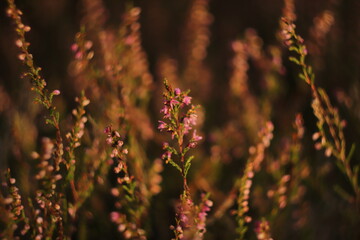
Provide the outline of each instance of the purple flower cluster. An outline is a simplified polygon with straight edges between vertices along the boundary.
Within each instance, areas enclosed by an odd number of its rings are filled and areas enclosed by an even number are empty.
[[[174,231],[176,238],[174,239],[193,239],[198,240],[202,239],[206,231],[206,218],[213,205],[212,201],[208,199],[208,195],[202,193],[201,197],[201,201],[199,205],[194,205],[193,201],[189,195],[185,195],[181,196],[181,202],[178,207],[177,212],[177,223],[176,227],[171,225],[170,229]]]
[[[164,94],[164,105],[160,112],[163,113],[163,121],[159,121],[158,129],[161,131],[166,131],[171,133],[172,139],[177,139],[179,147],[179,151],[185,154],[188,150],[197,146],[197,142],[202,139],[193,128],[197,123],[197,118],[196,109],[197,107],[191,104],[192,97],[188,96],[188,91],[183,92],[178,88],[172,89],[165,79],[165,85],[166,91]],[[172,153],[177,155],[177,151],[173,148],[169,146],[169,144],[165,142],[162,148],[167,151],[162,155],[162,159],[167,161],[172,158]],[[193,131],[191,137],[187,143],[188,144],[184,144],[184,136],[190,134],[191,129]]]
[[[199,211],[197,215],[197,224],[198,234],[202,237],[206,231],[206,218],[208,214],[208,213],[213,205],[213,202],[210,200],[208,198],[204,193],[201,197],[202,197],[202,202],[199,207]]]
[[[183,92],[177,87],[174,91],[168,86],[167,91],[164,95],[164,106],[160,112],[164,114],[163,118],[176,121],[173,123],[181,124],[181,129],[175,127],[177,126],[171,126],[174,124],[168,124],[163,121],[159,121],[159,125],[158,127],[159,131],[166,130],[170,132],[173,133],[172,137],[175,138],[176,131],[180,131],[184,134],[187,134],[192,127],[196,125],[197,116],[195,113],[195,107],[191,103],[191,97],[187,95],[189,92]],[[180,110],[185,108],[185,106],[191,106],[184,116],[179,116]],[[177,118],[181,117],[181,119]]]

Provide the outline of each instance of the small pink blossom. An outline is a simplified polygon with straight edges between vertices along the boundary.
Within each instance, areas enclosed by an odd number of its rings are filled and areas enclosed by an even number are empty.
[[[167,124],[166,123],[162,121],[158,121],[159,123],[158,129],[161,131],[167,128]]]
[[[164,160],[168,160],[171,159],[172,153],[173,152],[167,151],[162,155],[162,159]]]
[[[120,218],[120,214],[117,212],[111,212],[110,217],[111,217],[111,221],[114,222],[118,222],[116,221]]]
[[[165,142],[163,144],[163,149],[167,149],[165,148],[169,147],[169,143]]]
[[[183,101],[183,103],[187,105],[191,104],[191,99],[193,99],[189,96],[184,96]]]
[[[106,143],[109,145],[111,145],[113,140],[111,136],[110,136],[106,138]]]
[[[169,108],[166,104],[161,110],[160,112],[164,114],[164,118],[170,118],[170,113]]]
[[[170,103],[170,105],[173,109],[174,106],[179,104],[179,101],[175,100],[176,99],[171,99],[169,105]]]
[[[25,32],[29,32],[31,29],[31,27],[29,26],[24,26],[24,30]]]
[[[198,135],[197,134],[195,129],[193,132],[192,140],[194,141],[198,141],[202,140],[202,136]]]
[[[109,134],[111,133],[111,126],[107,126],[104,130],[104,133]]]
[[[75,59],[79,60],[80,59],[83,57],[83,53],[81,52],[77,52],[75,55]]]
[[[23,43],[19,38],[18,41],[17,39],[15,43],[16,45],[17,46],[20,48],[23,46]]]
[[[71,45],[71,49],[74,53],[75,52],[78,50],[78,44],[75,43]]]
[[[181,90],[179,88],[175,88],[175,90],[174,91],[176,96],[179,96],[181,94]]]
[[[60,95],[60,91],[59,90],[55,90],[51,93],[54,95]]]
[[[26,54],[19,54],[18,57],[21,61],[24,61],[26,57]]]

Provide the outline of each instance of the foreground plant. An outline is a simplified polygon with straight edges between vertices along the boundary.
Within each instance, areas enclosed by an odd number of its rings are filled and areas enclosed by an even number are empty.
[[[289,60],[300,66],[301,70],[299,77],[307,83],[311,89],[313,98],[312,107],[314,114],[318,120],[317,123],[318,132],[314,133],[313,138],[314,141],[321,140],[315,144],[316,150],[325,149],[325,155],[329,157],[332,155],[337,159],[336,163],[339,169],[345,174],[349,181],[354,192],[356,204],[359,208],[360,204],[359,173],[360,165],[357,164],[353,166],[351,164],[351,160],[356,146],[354,144],[348,153],[346,149],[346,142],[343,131],[345,125],[343,120],[341,119],[337,108],[333,107],[325,90],[315,85],[315,75],[310,65],[306,63],[306,59],[308,52],[302,37],[295,32],[296,26],[292,21],[285,18],[282,18],[281,24],[283,37],[286,45],[290,51],[296,53],[295,57],[291,56]],[[341,195],[347,199],[349,199],[348,195],[344,189],[337,188]]]
[[[191,104],[192,97],[188,96],[189,91],[183,92],[178,88],[173,89],[164,79],[165,91],[163,95],[164,99],[164,106],[161,111],[163,114],[163,121],[159,121],[158,129],[161,131],[166,131],[170,133],[172,138],[175,142],[173,146],[165,141],[162,148],[167,151],[162,155],[162,159],[176,168],[181,174],[183,181],[183,192],[180,197],[180,203],[177,210],[176,221],[177,226],[170,226],[175,234],[175,239],[202,239],[207,227],[205,223],[207,213],[212,205],[212,202],[208,199],[208,195],[203,195],[199,206],[195,205],[191,197],[187,181],[187,176],[194,156],[188,156],[188,151],[196,147],[198,142],[203,138],[197,134],[196,129],[193,129],[196,124],[197,117],[196,110],[197,107]]]

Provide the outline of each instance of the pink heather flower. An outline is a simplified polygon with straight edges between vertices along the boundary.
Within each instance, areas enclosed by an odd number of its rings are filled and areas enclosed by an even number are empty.
[[[167,105],[165,105],[161,110],[160,112],[164,114],[164,118],[170,118],[170,113],[169,109]]]
[[[71,49],[74,53],[75,52],[78,50],[78,45],[75,43],[71,45]]]
[[[18,57],[21,61],[24,61],[26,57],[26,54],[19,54]]]
[[[174,91],[176,96],[179,96],[181,94],[181,90],[179,88],[175,88],[175,90]]]
[[[19,39],[18,40],[17,39],[15,43],[17,47],[21,48],[23,46],[23,42]]]
[[[115,147],[112,151],[112,154],[111,152],[110,157],[114,158],[115,157],[118,155],[118,151]]]
[[[171,159],[172,153],[173,152],[167,151],[162,155],[162,159],[165,160]]]
[[[59,90],[55,90],[51,93],[54,95],[60,95],[60,91]]]
[[[87,50],[91,48],[93,44],[91,41],[86,41],[85,43],[85,47]]]
[[[25,32],[29,32],[31,29],[31,27],[29,26],[24,26],[24,30]]]
[[[189,130],[193,129],[191,128],[190,119],[186,117],[183,119],[184,129],[184,134],[186,134],[190,131]]]
[[[183,101],[184,104],[189,105],[191,103],[191,99],[193,99],[189,96],[184,96]]]
[[[166,142],[164,142],[163,145],[163,149],[165,149],[170,145]]]
[[[82,52],[77,52],[75,55],[75,59],[79,60],[80,59],[82,58],[83,54]]]
[[[189,117],[185,117],[183,120],[184,128],[184,134],[187,134],[192,128],[192,127],[196,125],[197,115],[195,114],[190,114],[190,116]]]
[[[110,145],[111,145],[113,140],[112,137],[107,137],[106,139],[106,143]]]
[[[194,141],[198,141],[202,140],[202,136],[198,135],[197,134],[195,129],[193,132],[192,140]]]
[[[197,145],[197,143],[195,142],[190,142],[188,145],[189,148],[195,148]]]
[[[114,222],[118,222],[116,221],[120,218],[120,214],[117,212],[111,212],[110,217],[111,217],[111,221]]]
[[[158,129],[161,131],[167,128],[167,124],[166,123],[162,121],[158,121],[159,123]]]
[[[109,134],[111,133],[111,126],[107,126],[104,130],[104,133]]]
[[[191,125],[195,126],[197,122],[197,117],[199,117],[195,114],[190,114],[190,119],[189,117]]]
[[[171,99],[170,101],[170,105],[173,109],[174,106],[179,104],[179,101],[175,100],[176,99]]]
[[[186,226],[188,225],[188,220],[189,220],[187,216],[185,214],[181,213],[180,217],[180,221]]]

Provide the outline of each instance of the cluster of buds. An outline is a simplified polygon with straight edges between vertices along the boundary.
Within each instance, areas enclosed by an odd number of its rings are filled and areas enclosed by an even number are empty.
[[[90,51],[93,45],[93,43],[89,40],[87,40],[80,45],[77,43],[75,43],[71,45],[71,49],[75,54],[75,59],[79,60],[83,60],[84,58],[90,60],[94,56],[94,52],[92,51]],[[80,33],[79,33],[75,36],[78,38],[80,37]]]
[[[230,80],[230,89],[233,95],[241,97],[243,95],[248,93],[248,82],[247,84],[248,79],[247,72],[249,68],[248,61],[247,63],[248,58],[248,54],[246,50],[246,45],[243,41],[239,40],[232,42],[232,49],[235,55],[234,56],[232,61],[233,73]]]
[[[155,159],[149,173],[149,189],[151,193],[151,194],[155,195],[159,193],[161,190],[161,186],[162,178],[161,173],[163,170],[163,163],[160,158],[156,159]]]
[[[167,92],[164,95],[164,103],[163,101],[164,106],[160,112],[164,114],[163,119],[169,119],[170,123],[166,123],[163,121],[159,121],[158,129],[161,131],[166,130],[172,134],[172,138],[179,138],[188,133],[196,123],[197,118],[196,111],[196,107],[192,105],[185,114],[181,115],[180,110],[187,106],[191,105],[191,101],[192,97],[188,96],[188,92],[182,92],[178,87],[173,90],[167,83],[165,84]]]
[[[142,229],[137,227],[135,223],[132,223],[127,220],[126,215],[122,214],[118,212],[115,211],[110,213],[110,217],[112,222],[114,222],[117,226],[117,230],[122,234],[125,239],[133,239],[146,240],[145,231]]]
[[[334,156],[344,163],[346,162],[345,145],[345,140],[343,130],[346,125],[345,121],[341,119],[337,108],[333,107],[330,102],[329,98],[325,91],[321,89],[316,90],[312,104],[314,114],[317,118],[317,125],[319,131],[314,133],[312,137],[313,140],[316,141],[315,146],[316,150],[325,149],[325,156],[329,157],[332,155]]]
[[[255,230],[256,235],[258,240],[273,240],[273,238],[271,236],[269,222],[264,219],[262,219],[262,220],[256,223]]]
[[[197,232],[199,239],[202,239],[206,231],[206,218],[208,214],[208,213],[213,205],[213,201],[209,200],[207,195],[203,194],[202,194],[201,198],[202,198],[200,205],[198,206],[197,221],[197,228],[198,232]]]
[[[21,196],[19,193],[19,189],[14,185],[16,181],[14,178],[10,178],[9,181],[10,185],[10,189],[9,191],[11,196],[12,197],[8,199],[8,202],[11,203],[11,207],[12,211],[15,216],[15,218],[19,218],[24,208],[21,201]]]
[[[93,45],[92,41],[88,40],[86,40],[86,35],[84,31],[79,31],[75,36],[75,41],[76,42],[71,45],[71,50],[74,54],[74,57],[75,61],[74,61],[71,69],[73,74],[78,74],[84,70],[88,64],[90,60],[94,57],[94,52],[92,49]]]
[[[237,215],[237,219],[239,223],[239,231],[244,231],[244,228],[246,232],[246,230],[245,223],[249,223],[253,220],[252,219],[251,217],[246,215],[249,210],[249,208],[250,190],[253,182],[254,172],[253,168],[253,164],[250,159],[246,165],[245,170],[243,176],[240,181],[240,184],[239,195],[237,199],[238,209],[233,213]],[[239,232],[240,234],[241,235],[246,233]]]
[[[104,133],[107,134],[106,143],[112,147],[112,152],[110,156],[113,158],[114,158],[120,155],[122,151],[123,154],[127,154],[127,149],[123,149],[120,153],[119,148],[121,148],[123,146],[124,142],[123,142],[119,133],[120,132],[111,129],[111,126],[109,126],[104,129]]]
[[[183,239],[188,239],[187,235],[191,235],[190,230],[194,230],[191,227],[194,221],[194,213],[193,215],[194,208],[194,204],[192,200],[187,194],[183,194],[181,197],[181,201],[178,207],[177,206],[176,223],[177,223],[176,227],[171,225],[170,229],[174,231],[175,237],[176,240]]]
[[[308,51],[304,43],[304,40],[300,35],[296,34],[295,30],[296,28],[295,24],[291,21],[285,18],[282,18],[281,25],[281,37],[287,47],[292,51],[294,51],[304,58],[308,53]],[[290,60],[300,65],[304,64],[301,60],[295,61],[297,59],[293,58],[290,58]]]
[[[287,186],[291,178],[290,175],[285,175],[283,176],[282,176],[278,184],[278,187],[276,191],[272,190],[267,191],[267,195],[269,198],[276,197],[278,203],[278,207],[281,209],[287,206],[287,198],[286,194],[287,192],[288,186]]]
[[[252,221],[251,217],[247,215],[249,209],[249,205],[250,191],[253,181],[254,173],[260,170],[260,165],[264,158],[265,150],[270,144],[270,142],[273,136],[273,131],[274,127],[271,122],[267,122],[264,128],[260,130],[259,135],[259,143],[255,146],[250,147],[249,152],[250,156],[246,164],[244,172],[242,177],[239,183],[239,194],[237,200],[238,208],[235,212],[238,225],[237,231],[239,235],[239,239],[243,239],[245,234],[247,230],[246,224]]]
[[[116,198],[115,207],[119,210],[113,211],[110,215],[111,221],[117,225],[119,231],[125,239],[135,239],[146,240],[146,231],[140,227],[141,209],[138,204],[141,202],[142,198],[139,193],[138,183],[133,175],[130,175],[127,163],[126,156],[128,152],[127,148],[123,148],[124,143],[118,131],[112,130],[110,125],[104,129],[104,133],[107,134],[106,143],[112,147],[112,151],[110,155],[115,164],[113,169],[117,177],[118,186],[111,189],[111,194]],[[159,171],[159,167],[155,170]]]
[[[9,228],[11,225],[12,230],[19,229],[20,222],[24,223],[20,232],[21,235],[25,235],[29,231],[30,227],[28,219],[25,215],[24,208],[19,190],[15,185],[16,179],[10,177],[10,170],[7,171],[6,176],[7,181],[2,183],[2,187],[8,188],[9,196],[5,197],[4,198],[0,192],[0,205],[4,205],[5,209],[8,209],[9,211],[6,216],[4,211],[2,217],[8,217],[8,224]],[[5,236],[0,234],[0,236]]]
[[[126,148],[122,148],[122,147],[124,143],[120,136],[119,132],[111,129],[111,126],[109,126],[105,128],[104,133],[107,134],[106,143],[112,147],[112,151],[110,155],[110,157],[117,160],[117,164],[114,168],[114,173],[118,174],[122,172],[125,173],[121,176],[123,177],[118,177],[117,181],[121,184],[124,183],[131,183],[133,179],[133,176],[130,176],[128,172],[128,167],[127,165],[125,156],[128,154],[128,150]]]
[[[16,7],[13,0],[9,0],[8,3],[9,3],[9,7],[7,10],[7,15],[13,19],[15,21],[16,25],[16,29],[19,36],[19,37],[20,38],[15,41],[15,45],[21,49],[22,51],[23,52],[18,55],[19,60],[24,61],[22,62],[26,63],[33,60],[31,59],[33,58],[31,54],[29,54],[27,50],[30,45],[30,43],[26,41],[24,37],[25,33],[30,31],[32,27],[23,24],[21,19],[22,11],[16,8]]]
[[[37,159],[39,160],[38,169],[39,170],[35,177],[38,180],[43,181],[44,187],[45,185],[49,187],[50,187],[51,191],[54,191],[56,187],[56,182],[63,178],[62,177],[61,174],[57,174],[56,171],[56,167],[52,164],[51,163],[51,159],[54,153],[54,144],[52,140],[49,138],[45,137],[43,138],[42,139],[42,149],[40,153],[34,152],[32,154],[32,158]]]
[[[176,226],[170,226],[170,229],[174,231],[175,237],[176,240],[181,239],[194,239],[199,240],[203,239],[203,237],[206,231],[206,218],[208,213],[213,205],[212,201],[208,199],[208,194],[201,194],[201,201],[199,205],[195,205],[189,195],[185,194],[181,196],[181,202],[178,207],[177,212],[176,220],[177,224]]]
[[[67,133],[66,137],[69,141],[69,146],[67,149],[68,154],[69,152],[70,158],[70,165],[74,165],[75,163],[74,149],[80,146],[80,141],[84,133],[85,124],[88,120],[86,116],[84,116],[86,112],[84,108],[91,102],[89,101],[91,100],[87,99],[84,95],[79,98],[80,97],[76,97],[75,100],[78,104],[78,105],[77,109],[73,109],[72,113],[76,120],[75,125],[71,132]]]
[[[253,163],[255,172],[260,170],[260,166],[264,158],[264,153],[265,149],[269,147],[271,139],[273,138],[273,131],[274,127],[272,123],[268,121],[265,125],[265,127],[260,130],[259,135],[260,140],[258,144],[256,146],[252,146],[249,148],[249,152],[253,158]]]

